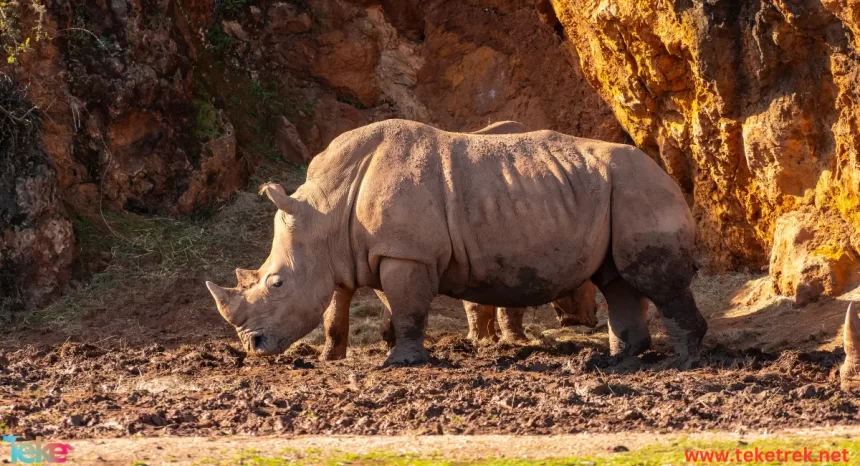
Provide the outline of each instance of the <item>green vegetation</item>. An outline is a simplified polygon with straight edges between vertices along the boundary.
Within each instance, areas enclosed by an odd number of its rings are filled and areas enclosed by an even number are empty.
[[[6,56],[7,63],[15,63],[22,54],[30,50],[32,45],[48,37],[44,27],[44,20],[47,8],[38,0],[13,0],[11,1],[0,1],[0,44]]]
[[[99,30],[101,18],[95,17],[90,12],[85,4],[78,4],[74,11],[74,15],[72,19],[72,27],[62,30],[62,33],[68,40],[69,51],[71,56],[79,59],[85,56],[90,56],[96,59],[101,59],[111,55],[108,47],[113,45],[114,41],[110,38],[104,35],[98,36],[92,31]]]
[[[354,107],[360,110],[366,109],[366,106],[360,102],[355,101],[342,96],[338,96],[337,99],[339,101],[345,103]]]
[[[209,102],[216,97],[225,102],[225,109],[229,119],[235,127],[240,150],[247,150],[259,158],[277,162],[284,162],[275,142],[275,135],[280,117],[285,117],[292,122],[301,122],[313,115],[314,109],[314,101],[304,98],[297,98],[289,94],[287,89],[274,77],[251,78],[243,73],[235,73],[227,67],[223,60],[213,60],[207,70],[205,77],[200,74],[194,84],[195,93],[198,99]]]
[[[211,25],[206,32],[205,36],[208,43],[208,48],[216,54],[224,54],[235,40],[224,31],[220,23],[217,21]]]
[[[193,103],[196,117],[193,133],[198,140],[202,143],[218,138],[224,134],[224,127],[220,119],[218,110],[207,100],[200,98],[194,98]]]
[[[277,96],[277,94],[274,88],[275,86],[274,81],[270,81],[265,85],[258,80],[252,80],[250,86],[249,91],[250,95],[258,99],[264,104],[273,98]]]
[[[217,8],[215,13],[226,18],[235,18],[239,16],[246,6],[248,6],[253,3],[253,0],[223,0]]]
[[[652,466],[689,464],[684,451],[727,451],[734,456],[736,450],[754,452],[757,447],[760,452],[781,450],[803,451],[804,447],[813,452],[847,450],[851,456],[856,452],[860,453],[860,441],[841,438],[814,438],[810,439],[796,438],[778,438],[742,443],[731,441],[697,441],[681,440],[673,443],[653,444],[637,450],[580,457],[525,459],[491,458],[451,458],[441,454],[422,455],[406,454],[378,451],[359,455],[337,451],[325,453],[316,448],[303,451],[288,448],[279,456],[266,456],[255,450],[245,450],[229,461],[205,460],[199,464],[236,464],[265,466],[292,465],[324,465],[329,466],[344,465],[379,466],[385,465],[444,466],[476,465],[489,466],[528,466],[537,465],[556,466],[569,465],[622,466]],[[755,466],[780,463],[754,461],[742,463]],[[723,464],[723,462],[697,462],[694,464]],[[790,464],[823,464],[798,462]]]

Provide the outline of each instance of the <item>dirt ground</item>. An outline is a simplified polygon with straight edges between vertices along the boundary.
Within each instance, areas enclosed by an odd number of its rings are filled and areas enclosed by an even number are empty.
[[[435,361],[423,367],[381,367],[386,348],[378,342],[352,346],[348,360],[320,363],[314,335],[284,355],[267,359],[246,357],[228,328],[216,320],[203,332],[173,333],[180,324],[195,325],[193,319],[166,319],[166,329],[129,328],[125,338],[97,330],[62,343],[4,345],[0,359],[0,424],[4,431],[31,437],[78,439],[131,436],[189,436],[307,434],[409,435],[414,434],[556,434],[633,431],[692,432],[716,429],[740,432],[858,423],[859,396],[838,390],[836,370],[842,359],[841,350],[787,350],[767,353],[759,349],[734,349],[711,342],[705,354],[704,367],[690,372],[677,372],[665,338],[658,332],[654,351],[620,365],[608,356],[605,327],[589,335],[569,329],[550,329],[550,309],[539,309],[531,315],[527,330],[535,338],[529,346],[474,345],[464,338],[465,324],[458,302],[439,299],[430,325],[437,327],[427,342]],[[373,333],[360,325],[381,309],[368,292],[352,306],[359,332]]]
[[[90,279],[50,307],[19,319],[0,321],[0,434],[75,440],[156,437],[212,437],[274,435],[521,435],[603,433],[685,435],[707,431],[746,433],[827,426],[858,427],[860,395],[839,391],[837,369],[843,358],[839,332],[847,301],[860,298],[860,289],[831,301],[795,309],[789,300],[768,293],[766,279],[741,273],[699,277],[693,285],[697,300],[710,325],[703,367],[689,372],[677,371],[659,319],[652,315],[655,349],[635,360],[619,364],[609,357],[604,304],[600,308],[598,329],[557,329],[553,311],[546,305],[526,314],[530,345],[473,344],[465,339],[466,323],[460,302],[442,296],[434,301],[427,345],[434,359],[425,367],[381,368],[386,352],[378,334],[382,305],[370,291],[361,291],[351,306],[350,356],[342,362],[317,361],[323,334],[318,329],[284,355],[266,359],[245,356],[232,329],[220,317],[203,283],[206,278],[230,285],[233,267],[256,267],[265,257],[270,243],[272,206],[247,191],[204,220],[143,219],[135,217],[110,217],[76,225],[90,262],[107,261]]]

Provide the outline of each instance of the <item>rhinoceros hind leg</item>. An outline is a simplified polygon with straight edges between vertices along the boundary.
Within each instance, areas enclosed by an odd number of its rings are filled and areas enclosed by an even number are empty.
[[[467,317],[469,332],[467,338],[475,342],[482,340],[489,339],[495,341],[498,339],[495,329],[496,318],[495,311],[495,307],[490,305],[483,305],[467,301],[463,301],[463,306]]]
[[[523,326],[523,318],[527,308],[518,308],[506,307],[504,308],[498,308],[498,318],[499,324],[502,334],[502,340],[509,343],[519,344],[528,343],[528,338],[525,334]]]
[[[695,273],[694,261],[691,255],[682,248],[671,249],[650,247],[644,249],[643,253],[634,256],[633,260],[625,261],[623,266],[616,255],[615,261],[622,277],[654,303],[660,313],[678,358],[680,369],[689,369],[699,364],[701,342],[708,328],[706,321],[699,311],[689,285]]]
[[[685,370],[697,367],[700,362],[700,353],[701,343],[708,327],[707,322],[698,310],[691,289],[688,287],[679,291],[665,300],[654,301],[660,313],[677,355],[680,369]]]
[[[349,308],[354,292],[355,291],[342,288],[338,288],[335,292],[329,306],[325,312],[324,317],[325,345],[319,359],[328,361],[344,359],[346,357],[349,333]]]
[[[608,319],[610,342],[610,351],[613,356],[635,356],[649,349],[651,345],[651,339],[648,327],[647,316],[648,302],[641,293],[619,276],[606,284],[600,285],[600,289],[608,304]]]
[[[421,364],[429,361],[429,353],[423,346],[427,321],[431,302],[437,292],[426,265],[411,261],[396,259],[384,258],[380,265],[380,276],[382,287],[390,305],[391,313],[391,322],[395,339],[395,343],[384,365],[400,365]]]

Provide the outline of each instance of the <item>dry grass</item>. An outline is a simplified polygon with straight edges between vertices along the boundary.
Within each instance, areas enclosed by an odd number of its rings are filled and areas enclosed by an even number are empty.
[[[692,287],[698,307],[704,316],[709,317],[719,315],[725,312],[731,307],[732,301],[738,291],[748,283],[761,277],[761,275],[755,275],[736,272],[729,272],[717,275],[698,275],[693,282]]]
[[[145,303],[160,303],[166,300],[165,292],[182,280],[211,280],[227,283],[233,283],[233,270],[237,267],[255,268],[266,259],[271,242],[273,207],[269,201],[255,193],[256,187],[264,180],[276,180],[293,189],[302,181],[303,171],[294,167],[285,165],[280,167],[266,166],[250,181],[248,191],[239,191],[225,204],[201,213],[194,217],[176,218],[137,215],[127,212],[78,217],[74,219],[75,234],[85,262],[106,260],[107,266],[92,276],[86,284],[78,284],[51,305],[19,317],[10,330],[18,330],[29,327],[48,328],[70,334],[84,332],[81,323],[83,318],[109,312],[122,312]],[[194,294],[205,296],[202,288]]]

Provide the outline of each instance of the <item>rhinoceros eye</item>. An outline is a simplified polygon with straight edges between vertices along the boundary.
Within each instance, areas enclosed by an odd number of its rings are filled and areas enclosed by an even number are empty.
[[[276,275],[273,275],[268,278],[268,282],[269,286],[274,287],[281,287],[283,283],[283,282],[280,276]]]

